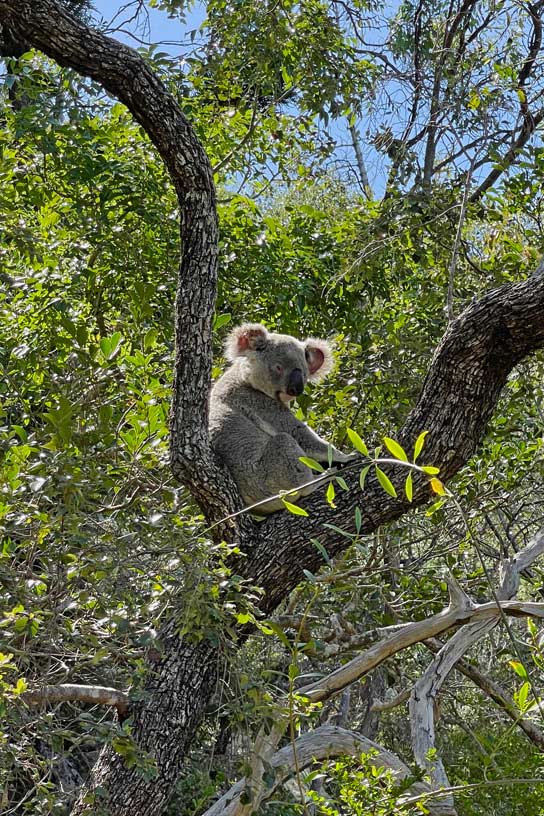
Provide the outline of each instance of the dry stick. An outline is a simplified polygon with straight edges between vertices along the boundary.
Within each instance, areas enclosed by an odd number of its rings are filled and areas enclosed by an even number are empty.
[[[21,699],[27,704],[33,706],[63,702],[81,702],[116,707],[121,716],[126,711],[129,701],[129,695],[125,692],[110,687],[76,684],[60,684],[56,685],[45,685],[35,689],[30,689],[21,694]]]
[[[431,761],[429,758],[435,750],[435,736],[434,703],[439,692],[452,669],[466,651],[499,623],[506,606],[503,602],[513,597],[519,588],[520,573],[544,552],[544,528],[532,540],[524,549],[503,564],[501,584],[495,595],[496,599],[495,604],[499,613],[498,617],[470,621],[468,625],[458,630],[442,648],[416,683],[412,691],[409,707],[414,758],[419,766],[429,772],[432,786],[436,788],[449,788],[450,784],[441,759],[435,756]],[[470,605],[470,600],[457,585],[458,603]],[[444,807],[450,807],[453,813],[453,797],[449,795],[444,798]]]
[[[455,634],[416,685],[418,695],[432,703],[442,683],[457,660],[470,644],[492,628],[502,619],[502,615],[533,615],[544,619],[544,604],[502,600],[517,592],[520,573],[544,552],[544,530],[528,545],[505,564],[498,594],[500,602],[494,601],[479,605],[473,603],[456,581],[449,579],[450,603],[448,608],[426,620],[414,622],[391,628],[391,633],[362,654],[321,680],[298,689],[296,693],[312,702],[324,701],[359,679],[392,655],[418,642],[428,639],[430,631],[446,631],[456,624],[467,624]],[[245,779],[239,781],[222,799],[206,812],[205,816],[245,816],[246,811],[240,809],[239,798],[249,781]],[[426,749],[434,748],[434,722],[426,711],[416,706],[413,722],[425,719],[425,729],[429,729]],[[450,794],[432,803],[435,814],[455,814],[453,802]],[[275,726],[274,740],[268,741],[268,756],[260,756],[260,764],[270,759],[273,743],[278,744],[282,730],[278,721]],[[418,735],[415,747],[416,758],[425,764],[426,757],[423,748],[423,739]],[[256,807],[255,795],[263,795],[263,786],[252,778],[252,808]],[[434,783],[449,787],[447,777],[442,778],[433,767]],[[437,675],[436,660],[444,672],[443,677]]]

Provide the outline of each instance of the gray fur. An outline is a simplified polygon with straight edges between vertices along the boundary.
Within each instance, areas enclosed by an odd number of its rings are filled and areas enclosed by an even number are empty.
[[[326,341],[311,338],[302,342],[292,336],[270,333],[260,324],[244,324],[231,332],[226,345],[226,354],[232,364],[212,388],[210,410],[210,438],[212,447],[231,472],[246,506],[260,502],[283,491],[295,488],[316,478],[312,470],[298,460],[302,455],[327,464],[330,448],[333,462],[344,463],[353,459],[330,445],[294,416],[287,403],[301,393],[307,381],[317,381],[332,368],[332,352]],[[255,508],[257,513],[270,513],[284,508],[281,499],[274,499]],[[306,495],[316,489],[316,485],[301,489],[300,494]]]

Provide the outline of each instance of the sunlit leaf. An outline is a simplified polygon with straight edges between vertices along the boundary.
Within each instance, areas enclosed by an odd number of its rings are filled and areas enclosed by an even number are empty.
[[[382,439],[387,448],[394,457],[404,462],[408,462],[408,458],[404,450],[400,444],[393,439],[387,436]]]
[[[308,512],[302,508],[288,501],[284,498],[282,498],[283,505],[289,512],[295,515],[304,516],[309,516]]]
[[[405,483],[405,493],[408,501],[412,503],[413,495],[413,490],[412,473],[410,472],[406,478]]]
[[[369,454],[368,449],[366,445],[359,435],[353,429],[347,428],[347,434],[352,444],[356,450],[366,456]]]
[[[509,660],[508,662],[515,672],[519,676],[524,679],[528,678],[527,670],[523,664],[519,661]]]
[[[393,497],[397,497],[397,493],[395,488],[390,480],[386,474],[377,466],[375,468],[376,475],[380,484],[385,491],[387,493]]]
[[[430,481],[431,488],[436,494],[441,495],[446,495],[446,491],[444,485],[440,480],[435,477],[433,477]]]
[[[413,462],[415,463],[420,454],[422,450],[424,445],[425,439],[429,432],[426,431],[421,432],[416,440],[414,447],[414,453]]]
[[[309,457],[303,456],[298,458],[300,462],[301,462],[310,468],[318,472],[322,473],[326,470],[322,465],[315,460]]]
[[[366,477],[369,471],[370,467],[370,465],[363,467],[360,473],[359,478],[359,482],[361,490],[363,491],[365,486]]]

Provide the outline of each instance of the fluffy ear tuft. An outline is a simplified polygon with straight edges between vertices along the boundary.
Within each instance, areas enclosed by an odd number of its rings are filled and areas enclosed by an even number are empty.
[[[225,356],[231,362],[235,361],[238,357],[246,355],[249,351],[253,351],[263,346],[268,337],[268,333],[265,327],[260,324],[246,323],[235,328],[228,336],[225,345]]]
[[[334,359],[331,345],[325,340],[313,338],[309,338],[304,342],[306,357],[309,368],[309,375],[308,380],[311,382],[317,382],[327,375],[331,370],[334,364]]]

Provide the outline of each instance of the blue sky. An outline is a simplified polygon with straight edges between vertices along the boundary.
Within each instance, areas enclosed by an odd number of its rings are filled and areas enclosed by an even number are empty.
[[[112,36],[134,47],[147,43],[165,43],[160,49],[175,55],[182,54],[185,50],[184,43],[190,31],[199,27],[205,16],[204,7],[197,2],[192,10],[187,12],[185,22],[177,18],[170,18],[165,11],[146,7],[144,12],[139,14],[137,21],[131,19],[138,4],[111,2],[111,0],[93,0],[93,4],[96,10],[94,17],[97,23],[103,20],[107,25]]]

